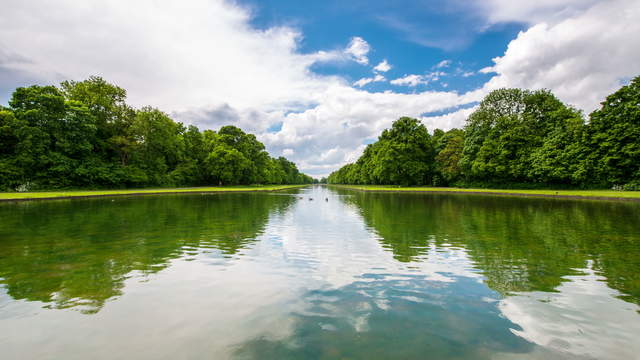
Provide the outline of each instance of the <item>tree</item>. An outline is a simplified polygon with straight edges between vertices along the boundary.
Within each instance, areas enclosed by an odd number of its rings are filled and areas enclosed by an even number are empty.
[[[433,135],[439,135],[436,147],[437,154],[435,158],[436,171],[443,184],[450,184],[460,179],[462,172],[459,164],[462,157],[464,145],[464,131],[459,129],[452,129],[447,132],[440,135],[436,130]]]
[[[598,183],[609,186],[614,185],[623,185],[628,184],[627,189],[640,189],[640,76],[635,78],[628,84],[606,98],[601,107],[590,115],[590,121],[586,130],[586,145],[590,151],[585,166],[591,167],[593,180]]]
[[[247,178],[247,174],[251,169],[251,162],[239,151],[224,144],[220,144],[209,154],[205,161],[207,172],[209,176],[220,185],[238,184],[237,179]]]
[[[464,129],[465,135],[463,154],[460,163],[468,179],[491,184],[519,183],[549,181],[563,182],[570,181],[571,174],[562,174],[552,166],[562,166],[553,161],[559,155],[553,152],[553,144],[566,137],[565,141],[577,141],[564,133],[569,130],[573,131],[582,124],[581,114],[576,110],[566,106],[547,90],[532,91],[517,89],[500,89],[492,92],[481,102],[479,107],[468,119]],[[537,162],[534,168],[534,155]],[[547,139],[548,136],[556,140]]]
[[[149,180],[152,184],[163,185],[173,185],[167,174],[175,169],[181,159],[181,144],[178,137],[183,132],[183,126],[179,123],[174,122],[164,113],[157,109],[149,107],[145,107],[136,112],[136,116],[130,129],[130,134],[135,142],[132,163],[145,172]]]
[[[65,81],[59,86],[34,86],[15,89],[7,108],[0,106],[0,190],[93,187],[112,187],[229,184],[263,184],[271,182],[292,184],[313,182],[312,178],[299,172],[295,164],[284,158],[274,159],[269,156],[264,146],[253,134],[249,134],[234,126],[224,126],[217,132],[210,130],[201,131],[195,126],[186,127],[158,109],[147,107],[136,110],[126,104],[126,91],[96,76],[83,81]]]
[[[0,106],[0,190],[12,190],[24,182],[24,170],[17,162],[17,148],[19,141],[17,131],[21,128],[25,126],[24,122],[17,120],[12,111]]]
[[[239,180],[242,183],[248,184],[255,183],[264,183],[268,176],[267,171],[268,153],[266,152],[263,144],[259,142],[253,134],[246,134],[240,129],[234,126],[224,126],[218,131],[219,141],[224,144],[239,151],[246,159],[250,160],[251,164],[249,168],[244,174],[244,178]]]
[[[126,163],[127,153],[126,149],[131,145],[125,139],[129,127],[135,116],[135,111],[125,103],[126,97],[126,90],[109,83],[100,77],[93,76],[88,79],[80,82],[72,81],[61,82],[61,88],[66,99],[78,101],[86,106],[95,118],[97,139],[96,150],[109,158],[116,157],[120,159],[122,163]]]
[[[434,173],[434,150],[430,135],[424,126],[416,119],[403,117],[393,123],[391,129],[384,130],[376,142],[367,146],[362,156],[353,164],[348,164],[328,177],[328,181],[332,183],[346,183],[353,184],[364,183],[414,185],[430,184]]]

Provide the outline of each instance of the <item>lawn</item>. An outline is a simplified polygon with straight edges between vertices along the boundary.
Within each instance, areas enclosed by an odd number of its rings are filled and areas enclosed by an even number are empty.
[[[282,190],[304,186],[305,185],[266,185],[262,186],[230,186],[208,187],[174,188],[138,189],[102,190],[80,190],[58,191],[26,192],[0,192],[0,201],[25,200],[65,198],[82,197],[116,196],[121,195],[144,195],[176,193],[208,193],[241,192],[275,191]]]
[[[365,191],[390,192],[422,192],[451,193],[472,193],[523,196],[533,196],[570,198],[617,199],[640,200],[640,191],[625,191],[603,190],[529,190],[507,189],[477,189],[441,187],[405,187],[377,185],[331,185],[346,188]]]

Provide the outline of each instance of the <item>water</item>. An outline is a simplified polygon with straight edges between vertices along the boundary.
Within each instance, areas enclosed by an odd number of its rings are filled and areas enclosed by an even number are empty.
[[[492,359],[639,359],[640,345],[640,203],[604,202],[479,196],[474,195],[379,194],[311,187],[286,193],[207,195],[181,195],[32,202],[0,205],[0,357],[4,359]]]

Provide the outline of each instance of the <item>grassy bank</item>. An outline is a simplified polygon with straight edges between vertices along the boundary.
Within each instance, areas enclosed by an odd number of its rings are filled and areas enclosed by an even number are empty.
[[[332,186],[363,191],[386,192],[418,192],[441,193],[463,193],[492,195],[523,196],[552,197],[563,198],[588,199],[619,200],[631,200],[640,201],[640,191],[625,191],[603,190],[525,190],[503,189],[476,189],[458,188],[436,187],[407,187],[376,185],[330,185]]]
[[[231,186],[209,187],[175,188],[135,189],[105,190],[89,190],[67,191],[18,192],[0,192],[0,201],[44,200],[49,199],[114,196],[122,196],[126,195],[130,196],[143,195],[168,194],[195,193],[217,193],[250,192],[275,191],[301,187],[306,185],[265,185],[263,186]]]

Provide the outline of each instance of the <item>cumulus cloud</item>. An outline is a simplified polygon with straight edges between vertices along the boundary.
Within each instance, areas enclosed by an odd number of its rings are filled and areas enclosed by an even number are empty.
[[[53,83],[66,79],[82,79],[92,75],[101,75],[127,89],[131,103],[138,105],[148,104],[169,110],[185,110],[191,108],[227,103],[235,107],[286,107],[291,102],[313,103],[313,94],[324,91],[329,85],[345,81],[338,78],[310,76],[308,69],[314,62],[334,57],[329,53],[300,54],[297,49],[301,35],[297,30],[286,27],[274,27],[261,31],[249,27],[249,11],[223,1],[193,0],[186,5],[168,1],[143,0],[125,4],[117,1],[92,2],[79,7],[75,1],[63,0],[57,2],[8,0],[3,3],[3,15],[0,21],[0,43],[3,50],[8,50],[26,60],[5,63],[5,67],[37,77],[44,83]]]
[[[420,117],[421,122],[431,131],[436,129],[440,129],[446,131],[455,128],[461,128],[464,123],[469,116],[477,109],[477,106],[456,110],[452,111],[443,115],[436,116]]]
[[[406,86],[415,87],[419,85],[426,85],[431,82],[440,80],[441,77],[447,75],[445,72],[437,71],[424,75],[410,74],[400,78],[395,79],[390,81],[391,84],[401,86]]]
[[[435,68],[445,68],[450,66],[452,62],[451,60],[446,59],[439,62],[439,63],[435,65]]]
[[[374,77],[362,78],[355,82],[354,83],[355,86],[362,87],[370,83],[375,82],[381,82],[386,81],[385,77],[377,73]]]
[[[406,75],[403,77],[395,79],[390,81],[391,84],[401,86],[405,85],[407,86],[414,87],[421,84],[428,84],[428,80],[423,76],[422,75],[410,74],[411,75]]]
[[[522,32],[510,43],[504,55],[494,59],[495,66],[479,70],[484,73],[494,72],[498,74],[484,86],[488,90],[503,87],[518,87],[532,89],[547,88],[554,92],[560,99],[588,112],[593,111],[606,96],[621,86],[625,80],[640,74],[640,48],[637,37],[640,32],[640,2],[632,0],[612,0],[598,3],[584,11],[552,24],[546,23],[537,24]],[[568,0],[567,4],[575,4]]]
[[[573,16],[591,7],[598,2],[605,3],[609,1],[595,0],[542,0],[523,2],[524,1],[501,0],[475,0],[476,5],[491,24],[502,22],[522,22],[532,24],[543,22],[548,23],[562,20]]]
[[[367,41],[360,37],[353,37],[344,52],[349,55],[357,62],[364,65],[368,64],[369,61],[367,55],[370,50],[370,46]]]
[[[385,72],[389,71],[392,67],[387,61],[385,58],[384,60],[374,67],[374,70],[380,72]]]

